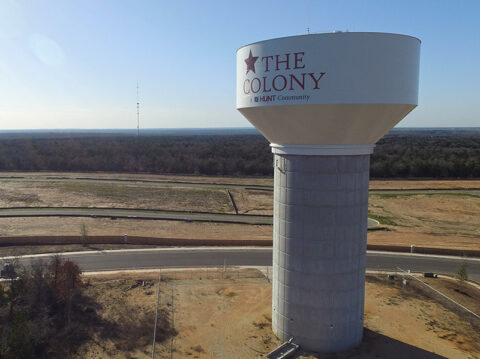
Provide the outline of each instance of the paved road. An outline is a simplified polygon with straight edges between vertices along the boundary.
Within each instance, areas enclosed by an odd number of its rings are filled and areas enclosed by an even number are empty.
[[[190,248],[180,248],[167,248],[107,251],[67,253],[63,255],[77,262],[84,271],[94,271],[132,269],[144,269],[182,267],[222,267],[225,261],[227,265],[236,266],[272,266],[272,248],[257,248],[253,247],[241,248],[216,248],[212,247]],[[368,251],[367,256],[367,268],[373,270],[382,270],[395,271],[397,267],[417,272],[432,272],[450,275],[455,274],[462,259],[458,257],[435,256],[412,254],[403,254]],[[470,279],[480,282],[480,259],[466,259],[468,272]],[[49,255],[33,255],[19,258],[22,264],[26,264],[40,260],[47,260]]]
[[[238,214],[222,214],[191,212],[187,213],[155,210],[155,211],[128,209],[87,208],[4,208],[0,210],[0,217],[50,217],[54,216],[73,217],[97,217],[116,218],[139,219],[168,220],[175,220],[205,222],[239,223],[243,224],[264,225],[272,225],[272,216],[262,216]],[[373,228],[377,226],[378,222],[368,218],[368,228]]]

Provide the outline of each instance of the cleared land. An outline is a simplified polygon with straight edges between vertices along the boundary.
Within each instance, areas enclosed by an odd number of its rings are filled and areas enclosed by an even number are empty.
[[[480,180],[370,180],[370,190],[391,190],[436,189],[480,189]]]
[[[160,306],[174,323],[177,334],[173,340],[167,340],[157,346],[158,358],[172,358],[261,358],[279,343],[271,330],[271,285],[262,273],[253,269],[238,270],[230,268],[225,272],[218,270],[164,271],[162,275]],[[437,297],[412,281],[403,290],[398,275],[395,281],[387,281],[384,275],[368,275],[366,285],[365,338],[359,348],[333,357],[335,358],[405,358],[407,354],[410,359],[423,358],[480,358],[480,323],[469,322],[461,311],[447,306]],[[110,322],[129,320],[133,318],[153,319],[158,273],[119,273],[88,276],[88,293],[100,303],[100,315]],[[80,348],[77,358],[150,358],[151,343],[137,341],[137,346],[124,351],[127,338],[120,335],[113,339],[103,340],[100,333],[94,333],[94,340]],[[452,292],[467,298],[479,306],[480,294],[478,290],[467,284],[448,279],[442,279],[434,282],[439,289]],[[334,358],[331,356],[320,356],[320,358]],[[139,285],[144,280],[145,286]]]
[[[146,208],[187,211],[204,211],[220,213],[235,213],[225,186],[229,184],[238,184],[245,187],[229,188],[241,214],[272,214],[273,192],[252,187],[272,184],[272,178],[237,178],[153,175],[57,173],[3,173],[0,177],[0,208],[40,206]],[[379,220],[385,230],[369,232],[368,239],[370,244],[437,247],[480,250],[480,196],[468,192],[462,193],[391,193],[387,191],[370,194],[369,215]],[[112,220],[97,218],[53,218],[0,218],[0,237],[15,236],[55,236],[80,235],[83,224],[88,234],[94,236],[111,235],[120,237],[126,233],[132,236],[147,236],[167,238],[211,239],[271,239],[272,227],[228,224],[194,223],[171,221]],[[467,190],[480,188],[480,181],[415,181],[371,181],[371,189],[382,190],[444,189]],[[109,179],[144,180],[158,182],[110,182]],[[101,181],[78,180],[87,177],[107,180]],[[0,255],[15,249],[0,248]],[[204,187],[195,187],[195,183],[202,183]],[[191,184],[177,182],[193,182]]]
[[[158,209],[171,210],[204,211],[223,213],[235,213],[228,195],[224,189],[218,188],[192,188],[187,185],[171,187],[165,184],[103,182],[75,181],[22,181],[2,180],[0,191],[0,207],[6,208],[13,207],[92,207],[107,208],[111,207],[122,208]]]
[[[266,186],[273,186],[273,178],[269,177],[238,177],[216,176],[177,175],[161,174],[163,175],[151,174],[105,173],[100,172],[88,173],[66,172],[0,172],[0,180],[17,179],[22,180],[31,179],[36,180],[83,179],[88,178],[92,179],[142,181],[142,180],[164,182],[168,181],[173,182],[230,184]],[[402,180],[370,180],[370,190],[383,189],[480,189],[480,180]]]
[[[369,244],[410,245],[433,247],[469,249],[480,250],[480,197],[458,194],[413,195],[382,194],[370,196],[369,213],[371,217],[379,220],[388,231],[379,231],[369,232],[368,238]]]
[[[180,182],[207,183],[248,185],[250,184],[266,186],[273,186],[273,178],[269,177],[240,177],[218,176],[177,175],[164,174],[160,175],[154,174],[104,173],[100,172],[88,173],[66,172],[0,172],[0,178],[11,179],[15,178],[20,179],[64,179],[87,178],[109,180],[109,179],[118,180],[126,179],[127,180],[167,181]]]

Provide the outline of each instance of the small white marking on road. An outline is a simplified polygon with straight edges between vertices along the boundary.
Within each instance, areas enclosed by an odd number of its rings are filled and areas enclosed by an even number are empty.
[[[36,258],[49,257],[57,255],[62,256],[82,256],[86,255],[119,254],[124,253],[147,252],[177,251],[182,253],[190,251],[191,252],[199,251],[210,252],[220,252],[239,251],[237,252],[254,251],[263,252],[272,250],[272,247],[257,247],[253,246],[245,247],[240,246],[230,247],[223,247],[207,246],[203,247],[168,247],[146,248],[125,249],[113,250],[89,251],[64,252],[54,253],[31,254],[31,255],[12,256],[0,257],[0,260],[4,260],[28,258]],[[376,251],[367,251],[367,254],[383,255],[388,256],[402,256],[435,259],[435,258],[452,260],[453,261],[464,260],[468,262],[480,262],[480,258],[471,258],[456,256],[434,255],[396,252]]]
[[[0,260],[14,259],[16,258],[20,259],[25,258],[49,257],[57,255],[62,256],[76,256],[91,255],[95,254],[99,255],[104,254],[113,254],[143,252],[151,252],[174,251],[185,252],[190,251],[192,252],[201,251],[220,252],[237,251],[243,252],[248,251],[271,251],[271,247],[256,247],[252,246],[248,247],[215,247],[210,246],[206,247],[168,247],[146,248],[112,250],[90,251],[65,252],[34,254],[28,255],[14,256],[0,257]]]

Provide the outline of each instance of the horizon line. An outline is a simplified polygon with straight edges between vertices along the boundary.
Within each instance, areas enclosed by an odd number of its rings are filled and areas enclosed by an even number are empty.
[[[26,128],[24,129],[0,129],[0,132],[43,131],[94,131],[137,131],[137,128]],[[165,130],[236,130],[234,129],[243,130],[254,130],[258,131],[255,127],[250,127],[171,127],[149,128],[141,128],[140,131]],[[480,126],[399,126],[392,128],[392,130],[401,129],[480,129]]]

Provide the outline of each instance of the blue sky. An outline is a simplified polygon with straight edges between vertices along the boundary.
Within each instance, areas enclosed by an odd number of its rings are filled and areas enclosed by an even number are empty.
[[[334,0],[324,1],[306,0],[290,1],[195,1],[57,0],[0,0],[0,129],[89,128],[136,128],[136,82],[140,83],[141,115],[141,128],[183,127],[244,127],[250,124],[235,110],[235,55],[237,48],[249,43],[275,37],[304,34],[308,26],[311,32],[329,32],[337,30],[389,32],[412,35],[422,39],[419,106],[399,125],[408,127],[480,126],[480,1],[445,0],[351,1]]]

